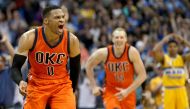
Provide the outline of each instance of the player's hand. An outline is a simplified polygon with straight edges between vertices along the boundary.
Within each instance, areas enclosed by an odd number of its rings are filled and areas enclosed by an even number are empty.
[[[150,91],[146,91],[142,94],[145,98],[146,99],[151,99],[152,97],[151,92]]]
[[[115,94],[115,95],[119,101],[121,101],[128,96],[129,93],[127,89],[120,88],[116,87],[116,90],[120,91],[119,92]]]
[[[175,39],[182,42],[184,41],[184,39],[181,35],[177,34],[173,34]]]
[[[95,86],[96,87],[92,88],[92,91],[93,95],[97,96],[101,95],[104,91],[101,87]]]
[[[187,83],[190,84],[190,79],[187,79]]]
[[[20,80],[19,86],[19,90],[22,95],[25,96],[27,95],[27,82],[26,82],[22,80],[21,82]]]
[[[4,43],[8,40],[6,35],[5,34],[1,34],[1,38],[0,43]]]

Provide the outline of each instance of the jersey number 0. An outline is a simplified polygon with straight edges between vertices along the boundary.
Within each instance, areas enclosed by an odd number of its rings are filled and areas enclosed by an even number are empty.
[[[54,67],[53,66],[49,66],[48,65],[47,70],[48,75],[53,76],[54,74]]]

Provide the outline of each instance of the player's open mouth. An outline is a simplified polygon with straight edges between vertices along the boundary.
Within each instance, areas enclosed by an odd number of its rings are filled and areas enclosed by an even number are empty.
[[[59,25],[58,27],[59,29],[63,29],[63,25]]]

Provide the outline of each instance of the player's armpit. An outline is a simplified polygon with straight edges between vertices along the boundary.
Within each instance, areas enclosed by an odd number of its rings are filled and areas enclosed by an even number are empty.
[[[164,59],[164,55],[163,51],[159,50],[157,51],[153,51],[153,55],[154,59],[158,62],[161,62],[162,63]]]
[[[80,47],[78,38],[74,35],[75,34],[70,33],[70,57],[74,57],[80,54]]]

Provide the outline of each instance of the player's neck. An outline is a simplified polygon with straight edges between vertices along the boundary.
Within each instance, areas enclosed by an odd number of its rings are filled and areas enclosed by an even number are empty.
[[[50,32],[52,31],[47,28],[44,28],[45,35],[48,42],[53,43],[58,41],[60,37],[60,35],[56,34],[52,32]]]
[[[169,57],[174,58],[178,57],[177,56],[177,54],[169,54]]]
[[[116,57],[120,57],[123,53],[125,49],[125,46],[120,47],[114,46],[113,45],[114,49],[114,55],[115,53]]]

